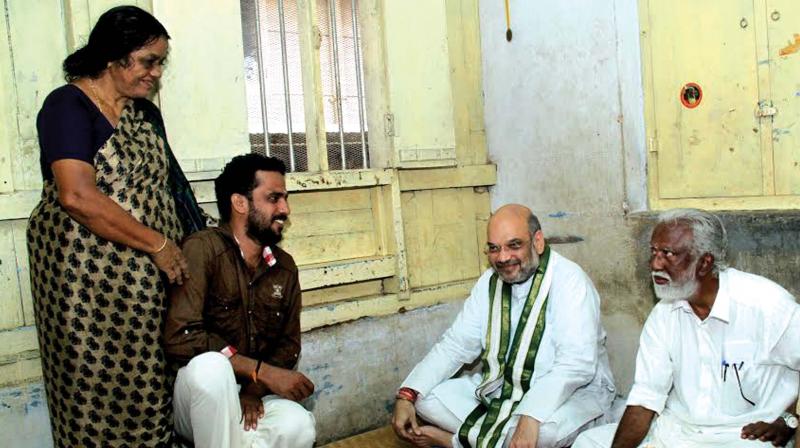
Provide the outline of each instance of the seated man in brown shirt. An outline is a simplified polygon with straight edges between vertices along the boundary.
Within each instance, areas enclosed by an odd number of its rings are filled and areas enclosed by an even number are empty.
[[[255,154],[234,157],[214,182],[221,225],[195,233],[184,241],[183,250],[189,265],[189,278],[171,291],[164,337],[166,357],[181,366],[176,377],[173,401],[176,431],[196,447],[312,447],[315,438],[314,417],[298,403],[313,393],[314,385],[306,376],[294,370],[300,351],[300,324],[301,294],[297,268],[291,256],[277,246],[290,211],[285,183],[285,166],[280,160]]]

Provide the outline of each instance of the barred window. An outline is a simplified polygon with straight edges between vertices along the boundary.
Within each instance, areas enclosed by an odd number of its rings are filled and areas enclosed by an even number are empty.
[[[284,161],[290,171],[309,171],[304,95],[321,94],[326,138],[325,144],[329,170],[368,168],[368,138],[357,0],[316,0],[316,22],[321,38],[318,64],[321,75],[321,87],[315,92],[303,92],[303,70],[311,70],[301,65],[300,30],[305,25],[299,18],[297,0],[241,0],[249,136],[252,151],[276,157]]]

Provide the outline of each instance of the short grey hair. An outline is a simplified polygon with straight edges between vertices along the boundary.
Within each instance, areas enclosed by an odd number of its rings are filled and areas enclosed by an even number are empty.
[[[537,231],[541,230],[541,227],[539,219],[532,213],[531,212],[528,218],[528,226],[531,237],[535,235]]]
[[[657,224],[679,224],[687,226],[692,230],[693,238],[691,251],[693,255],[698,258],[706,254],[712,255],[714,259],[712,272],[715,277],[722,271],[728,268],[726,257],[728,243],[726,231],[722,222],[718,216],[703,210],[686,208],[668,210],[660,213],[657,219]]]

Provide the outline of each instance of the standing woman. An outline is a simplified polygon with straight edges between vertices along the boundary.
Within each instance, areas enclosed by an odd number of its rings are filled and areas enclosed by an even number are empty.
[[[157,87],[168,52],[168,32],[152,15],[134,6],[112,8],[100,17],[85,46],[67,57],[63,64],[68,84],[56,89],[46,98],[37,118],[44,186],[41,201],[33,211],[27,228],[32,287],[43,369],[55,445],[59,447],[161,447],[169,443],[172,427],[170,393],[160,341],[166,281],[180,283],[187,274],[185,260],[175,241],[203,225],[196,202],[168,146],[160,112],[146,97]]]

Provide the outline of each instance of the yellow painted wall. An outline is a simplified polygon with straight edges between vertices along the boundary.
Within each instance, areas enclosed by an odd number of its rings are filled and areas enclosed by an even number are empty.
[[[283,245],[300,264],[305,306],[301,322],[305,330],[367,316],[377,316],[465,297],[485,263],[482,253],[489,210],[487,187],[496,181],[495,167],[487,162],[481,93],[477,0],[404,1],[362,0],[358,2],[362,26],[372,169],[351,171],[292,173],[287,176],[292,216]],[[64,82],[60,67],[63,57],[86,40],[92,24],[108,7],[132,2],[155,13],[172,35],[170,61],[157,101],[163,111],[170,141],[203,207],[215,214],[212,180],[227,159],[249,151],[238,1],[154,0],[0,0],[0,179],[0,386],[30,381],[40,376],[25,245],[26,218],[38,200],[40,185],[35,117],[46,94]],[[304,65],[318,57],[311,29],[302,43]],[[302,81],[308,89],[319,88],[310,70]],[[299,0],[301,14],[313,14],[313,2]],[[387,117],[395,128],[385,127]]]
[[[249,151],[246,108],[243,70],[244,60],[239,2],[211,0],[171,1],[153,1],[153,12],[164,25],[172,37],[168,68],[162,80],[164,87],[159,95],[160,106],[172,147],[177,157],[187,169],[199,171],[219,169],[227,158]]]
[[[650,182],[650,201],[653,208],[689,206],[717,209],[797,208],[800,202],[800,128],[795,127],[800,109],[800,92],[796,81],[800,75],[800,52],[784,52],[794,42],[800,17],[800,2],[774,0],[718,0],[698,3],[687,0],[668,2],[641,0],[641,16]],[[704,94],[697,108],[688,108],[680,103],[681,88],[688,83],[698,83]]]
[[[768,18],[767,23],[769,66],[769,85],[774,106],[778,111],[773,120],[772,127],[772,140],[775,165],[775,191],[777,195],[800,195],[800,80],[800,26],[800,3],[790,0],[770,0],[766,10]]]
[[[411,164],[427,161],[455,162],[455,137],[453,123],[453,107],[446,21],[446,5],[444,1],[409,0],[401,2],[389,1],[384,3],[385,37],[387,48],[387,79],[390,101],[394,111],[393,133],[397,159],[399,164]],[[427,47],[427,51],[419,50]]]

